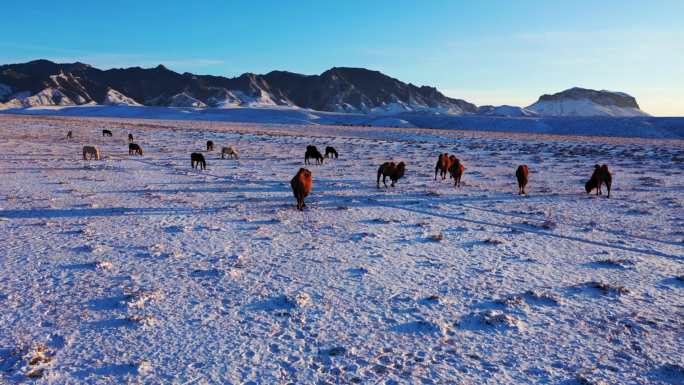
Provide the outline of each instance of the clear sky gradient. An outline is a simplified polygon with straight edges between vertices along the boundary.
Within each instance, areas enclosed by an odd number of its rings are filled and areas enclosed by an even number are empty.
[[[161,63],[176,71],[231,76],[247,72],[263,73],[277,69],[316,75],[333,66],[367,67],[414,84],[435,86],[449,96],[462,98],[477,104],[509,104],[526,106],[534,102],[540,94],[557,92],[574,86],[622,91],[633,94],[646,112],[662,116],[684,116],[684,0],[638,1],[625,0],[559,1],[487,1],[379,1],[192,1],[37,1],[28,4],[17,1],[3,2],[0,13],[3,29],[0,45],[0,63],[14,63],[40,58],[69,62],[80,61],[102,68],[137,66],[150,67]]]

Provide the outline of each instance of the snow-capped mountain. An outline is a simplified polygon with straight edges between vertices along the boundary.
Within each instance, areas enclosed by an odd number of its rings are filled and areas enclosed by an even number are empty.
[[[554,94],[541,96],[537,102],[526,108],[506,105],[478,107],[463,100],[447,97],[433,87],[412,85],[378,72],[362,68],[335,67],[318,75],[306,75],[283,71],[273,71],[263,75],[246,73],[234,78],[186,73],[180,74],[160,65],[154,68],[135,67],[120,69],[101,70],[82,63],[60,64],[45,60],[37,60],[26,63],[0,66],[0,109],[45,106],[64,106],[98,104],[104,105],[153,106],[196,108],[276,107],[280,106],[332,112],[361,113],[384,116],[411,113],[455,115],[479,115],[495,117],[598,116],[623,117],[646,116],[633,97],[624,93],[575,88]]]
[[[360,68],[333,68],[319,75],[305,75],[282,71],[274,71],[264,75],[247,73],[235,78],[177,73],[161,65],[154,68],[145,69],[138,67],[120,69],[100,70],[83,63],[57,64],[43,59],[26,63],[0,66],[0,107],[11,108],[41,105],[121,104],[130,105],[147,105],[177,107],[245,107],[280,106],[297,107],[325,111],[389,114],[401,112],[430,111],[455,114],[476,113],[476,106],[463,100],[446,97],[435,88],[404,83],[379,72]]]
[[[634,97],[622,92],[600,91],[576,87],[551,95],[542,95],[537,102],[526,108],[541,116],[597,116],[620,117],[647,116],[649,115],[641,110]]]
[[[24,108],[40,106],[72,106],[77,104],[58,89],[50,87],[48,87],[32,95],[28,92],[21,92],[12,94],[12,97],[5,103],[0,103],[0,108]]]
[[[171,96],[163,95],[156,97],[146,101],[145,104],[151,106],[185,107],[198,108],[203,108],[208,106],[201,101],[191,96],[184,92],[182,92]]]
[[[122,105],[137,106],[141,105],[131,98],[123,94],[118,91],[113,89],[109,89],[106,94],[102,104],[107,105]]]

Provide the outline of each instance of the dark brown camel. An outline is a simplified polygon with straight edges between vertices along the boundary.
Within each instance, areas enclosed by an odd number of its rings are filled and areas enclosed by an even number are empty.
[[[306,147],[305,158],[305,164],[310,164],[309,158],[313,158],[316,160],[316,164],[323,164],[324,157],[323,156],[320,152],[315,145],[310,145]]]
[[[197,168],[198,167],[198,165],[201,170],[205,170],[206,168],[206,162],[204,157],[203,154],[199,153],[191,153],[191,165],[193,169]]]
[[[602,191],[601,188],[602,184],[605,184],[607,188],[607,197],[610,198],[610,194],[612,183],[612,175],[609,170],[607,165],[604,164],[600,166],[597,164],[591,177],[589,181],[586,182],[585,186],[585,190],[588,194],[594,189],[596,189],[596,195],[602,195]]]
[[[129,147],[128,145],[129,151],[129,155],[138,155],[142,156],[143,155],[143,151],[140,145],[139,145],[135,143],[129,143]]]
[[[527,165],[519,165],[517,169],[515,174],[517,179],[519,190],[519,194],[521,195],[526,195],[525,188],[528,182],[528,178],[529,170]]]
[[[377,187],[380,188],[380,181],[381,175],[384,186],[387,187],[386,178],[389,177],[391,181],[391,187],[395,187],[397,181],[404,176],[405,172],[405,163],[400,161],[397,165],[393,162],[384,162],[379,168],[377,174]]]
[[[329,158],[329,157],[337,159],[338,157],[338,153],[334,147],[328,146],[325,149],[325,158]]]

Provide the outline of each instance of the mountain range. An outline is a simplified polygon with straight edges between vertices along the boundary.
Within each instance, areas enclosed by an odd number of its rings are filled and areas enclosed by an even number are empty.
[[[0,66],[0,109],[17,109],[48,106],[111,105],[217,108],[280,106],[334,112],[388,115],[410,112],[425,112],[452,115],[476,115],[518,117],[547,116],[614,116],[619,117],[646,116],[634,98],[624,93],[575,88],[551,95],[542,95],[536,103],[525,108],[513,106],[477,106],[464,100],[447,97],[434,87],[412,85],[378,72],[362,68],[334,67],[318,75],[306,75],[283,71],[273,71],[263,75],[246,73],[234,78],[173,72],[162,65],[152,68],[133,68],[101,70],[84,63],[56,63],[46,60],[36,60],[25,63]]]

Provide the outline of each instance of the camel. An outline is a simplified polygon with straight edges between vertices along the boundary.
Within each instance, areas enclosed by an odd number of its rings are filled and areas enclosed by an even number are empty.
[[[204,157],[203,154],[199,153],[191,153],[191,167],[194,169],[198,167],[198,165],[201,170],[206,170],[206,162]]]
[[[134,154],[142,156],[143,154],[143,152],[142,147],[135,143],[129,143],[129,155],[134,155]]]
[[[231,160],[234,156],[235,159],[239,159],[239,155],[237,151],[233,146],[228,146],[230,147],[222,147],[221,154],[221,158],[224,159],[226,155],[230,156]]]
[[[526,195],[525,188],[528,182],[528,178],[529,170],[527,165],[519,165],[517,169],[515,174],[518,182],[519,192],[518,190],[519,195]]]
[[[84,146],[82,151],[83,155],[83,160],[90,160],[94,158],[95,160],[99,160],[101,159],[101,155],[100,151],[97,147],[93,146]]]
[[[291,179],[291,185],[293,193],[297,201],[297,210],[303,211],[304,206],[305,208],[304,198],[308,196],[312,189],[312,173],[308,170],[304,168],[300,168],[296,175]]]
[[[325,149],[325,158],[334,157],[336,160],[338,157],[338,153],[334,147],[328,146]]]
[[[384,162],[379,168],[377,174],[377,187],[380,188],[380,179],[382,175],[383,185],[387,188],[386,179],[388,176],[391,181],[391,187],[395,187],[397,181],[404,176],[405,172],[405,163],[400,161],[397,165],[393,162]]]
[[[449,170],[451,176],[454,180],[454,186],[460,188],[461,184],[461,179],[464,172],[465,168],[461,162],[460,161],[460,160],[454,157],[453,162]]]
[[[444,153],[439,155],[438,159],[435,166],[435,175],[434,180],[437,180],[437,174],[439,173],[442,178],[442,180],[446,179],[446,175],[453,163],[457,158],[453,155],[450,156],[446,153]]]
[[[608,192],[607,197],[610,198],[610,192],[612,184],[612,175],[609,170],[606,164],[600,166],[597,164],[591,177],[589,181],[586,182],[585,186],[585,190],[588,194],[594,189],[596,189],[596,195],[602,195],[601,185],[605,183]]]
[[[308,145],[305,154],[305,164],[310,164],[310,163],[309,159],[312,158],[316,159],[316,164],[323,164],[323,160],[324,158],[322,154],[320,152],[315,145]]]

